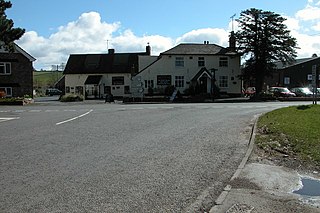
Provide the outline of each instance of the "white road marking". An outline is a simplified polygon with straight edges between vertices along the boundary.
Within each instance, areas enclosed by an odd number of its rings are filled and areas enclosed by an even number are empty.
[[[87,115],[93,111],[92,108],[91,110],[83,114],[70,119],[56,123],[56,125],[60,125],[74,120],[82,117]]]
[[[59,110],[45,110],[45,112],[59,112]]]
[[[1,118],[0,116],[0,122],[10,121],[11,120],[20,119],[20,117],[15,117],[5,118]]]

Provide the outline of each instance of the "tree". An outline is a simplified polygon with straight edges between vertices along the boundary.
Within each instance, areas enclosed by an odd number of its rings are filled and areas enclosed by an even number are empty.
[[[260,94],[263,87],[265,77],[270,76],[275,69],[275,62],[290,63],[295,59],[297,46],[296,39],[290,36],[290,32],[285,24],[283,23],[286,19],[275,13],[268,11],[264,11],[252,8],[241,12],[238,22],[240,30],[235,34],[238,44],[238,50],[247,60],[244,65],[243,72],[243,77],[247,80],[252,80],[255,84],[256,90],[256,94]]]
[[[18,39],[24,34],[25,30],[26,29],[17,28],[13,28],[14,23],[12,19],[8,19],[6,15],[5,10],[12,7],[12,5],[10,1],[0,0],[0,48],[4,47],[7,51],[13,52],[14,50],[14,44],[13,42]]]

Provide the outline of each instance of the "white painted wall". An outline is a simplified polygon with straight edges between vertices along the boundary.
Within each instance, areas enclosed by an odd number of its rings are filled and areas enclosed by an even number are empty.
[[[145,80],[154,80],[154,88],[163,88],[167,86],[157,86],[157,75],[171,75],[171,84],[174,85],[175,81],[175,76],[184,76],[185,83],[184,87],[179,89],[181,93],[182,92],[189,87],[188,82],[200,71],[201,67],[198,66],[198,57],[204,57],[205,61],[205,67],[209,70],[213,68],[217,69],[216,73],[217,85],[219,85],[219,76],[228,76],[228,88],[220,88],[220,92],[235,93],[241,93],[241,81],[236,77],[241,74],[240,67],[240,56],[233,57],[229,56],[205,55],[171,55],[173,56],[166,55],[162,55],[161,58],[149,67],[142,71],[138,75],[142,77],[142,83]],[[219,67],[219,57],[228,57],[228,67]],[[176,57],[184,57],[184,67],[176,67],[175,64]],[[144,94],[149,92],[145,89]]]
[[[103,74],[98,89],[100,91],[100,95],[104,96],[104,86],[110,86],[111,88],[111,93],[115,96],[130,96],[130,94],[124,94],[124,88],[125,86],[129,86],[131,90],[131,74]],[[70,93],[66,93],[69,94],[75,94],[75,88],[78,86],[85,86],[84,84],[86,80],[89,75],[87,74],[69,74],[65,76],[65,85],[66,87],[70,87]],[[124,85],[112,85],[112,77],[117,77],[119,76],[124,77]],[[100,74],[89,74],[92,75],[102,75]]]

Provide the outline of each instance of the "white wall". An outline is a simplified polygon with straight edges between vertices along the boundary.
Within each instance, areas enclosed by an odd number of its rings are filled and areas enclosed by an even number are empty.
[[[228,67],[219,67],[219,58],[222,56],[213,55],[172,55],[173,56],[166,55],[162,55],[160,59],[152,65],[141,72],[138,75],[142,77],[143,81],[146,80],[154,80],[154,88],[163,88],[167,86],[157,86],[157,75],[171,75],[171,84],[174,85],[175,81],[175,76],[184,76],[185,83],[183,88],[178,89],[182,92],[189,87],[188,82],[200,71],[201,67],[198,66],[198,57],[205,57],[205,67],[209,70],[213,68],[217,69],[216,73],[217,85],[219,85],[219,76],[228,76],[228,88],[220,88],[220,92],[235,93],[241,93],[241,81],[236,77],[241,74],[240,69],[240,57],[223,56],[221,57],[228,57]],[[184,57],[184,67],[176,67],[175,64],[176,57]],[[145,88],[145,93],[149,92]]]
[[[100,95],[105,95],[104,92],[104,86],[110,86],[111,88],[111,93],[115,96],[129,96],[129,94],[124,94],[124,87],[127,86],[131,87],[131,74],[103,74],[99,84],[98,89],[100,91]],[[84,84],[88,76],[88,74],[69,74],[65,75],[65,85],[66,87],[70,87],[70,93],[67,94],[74,94],[75,92],[75,88],[78,86],[82,86],[85,88]],[[120,77],[118,76],[124,77],[124,85],[112,85],[112,77]],[[102,75],[100,74],[89,74],[92,75]],[[91,86],[86,86],[87,88]]]

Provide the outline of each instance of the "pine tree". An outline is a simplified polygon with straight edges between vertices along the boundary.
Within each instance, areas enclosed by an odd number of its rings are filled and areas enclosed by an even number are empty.
[[[14,23],[12,19],[8,19],[5,10],[11,8],[12,6],[11,2],[10,1],[0,0],[0,48],[3,47],[7,50],[13,52],[14,50],[14,44],[13,42],[18,39],[24,34],[25,30],[20,28],[13,28]]]
[[[249,79],[254,80],[257,94],[259,95],[262,90],[265,76],[270,76],[275,69],[275,62],[280,62],[287,63],[293,61],[296,56],[296,50],[297,46],[296,39],[290,36],[290,32],[285,24],[283,23],[286,19],[275,13],[268,11],[264,11],[252,8],[241,12],[239,20],[239,26],[240,30],[235,34],[237,39],[239,51],[242,53],[247,60],[244,66],[243,72],[243,77],[248,80]]]

